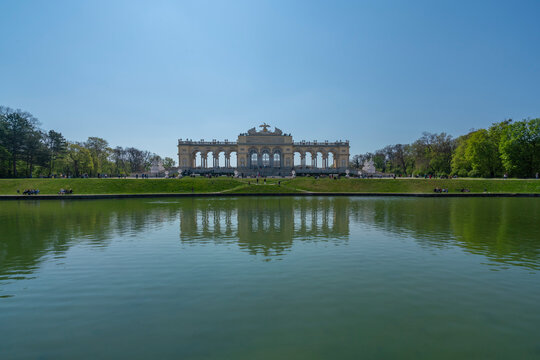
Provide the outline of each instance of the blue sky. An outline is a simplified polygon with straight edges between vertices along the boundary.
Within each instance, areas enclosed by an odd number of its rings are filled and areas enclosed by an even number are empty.
[[[265,122],[293,134],[295,140],[350,139],[352,154],[375,150],[388,144],[412,142],[424,131],[449,133],[455,136],[509,118],[540,117],[540,1],[190,1],[4,1],[0,3],[0,105],[27,110],[40,119],[43,128],[61,131],[69,140],[82,141],[89,136],[104,137],[113,146],[133,146],[150,150],[164,156],[175,156],[177,138],[235,139],[239,133]]]

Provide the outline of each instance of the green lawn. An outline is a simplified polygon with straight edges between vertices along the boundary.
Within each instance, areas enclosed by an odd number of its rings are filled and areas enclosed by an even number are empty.
[[[336,180],[326,178],[316,179],[312,177],[301,177],[294,179],[268,179],[266,185],[261,178],[257,184],[255,179],[236,179],[223,177],[210,179],[204,178],[192,178],[188,177],[181,179],[0,179],[0,195],[16,195],[18,188],[21,192],[26,189],[39,189],[41,194],[57,194],[60,189],[73,189],[74,194],[120,194],[201,193],[286,193],[311,192],[331,193],[335,192],[390,193],[433,193],[434,187],[447,188],[452,193],[459,193],[461,188],[467,188],[473,193],[481,193],[485,191],[492,193],[540,193],[540,180],[492,179],[453,179],[449,180],[431,179],[349,179],[343,178]]]
[[[0,179],[0,194],[15,194],[18,188],[21,192],[25,189],[39,189],[41,194],[57,194],[61,188],[68,189],[72,189],[74,194],[134,194],[157,193],[189,193],[193,192],[198,193],[219,192],[237,187],[243,185],[240,181],[232,178],[218,178],[212,179],[187,177],[179,179],[93,179]]]
[[[326,178],[316,179],[312,177],[299,177],[285,182],[285,185],[301,190],[315,192],[368,192],[391,193],[433,193],[434,187],[447,188],[450,193],[459,193],[461,188],[467,188],[472,192],[479,193],[484,192],[484,189],[491,193],[540,193],[540,180],[496,179],[381,179],[368,179],[344,178],[336,180]]]
[[[272,183],[268,182],[267,184],[254,184],[253,182],[249,185],[245,185],[241,187],[230,190],[224,192],[237,193],[251,193],[255,194],[262,193],[297,193],[302,191],[283,185],[279,186],[278,187],[277,183]]]

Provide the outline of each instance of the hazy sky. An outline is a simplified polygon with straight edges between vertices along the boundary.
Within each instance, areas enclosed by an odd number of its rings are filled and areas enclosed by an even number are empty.
[[[175,158],[177,138],[234,140],[239,133],[265,122],[291,133],[296,140],[350,139],[352,154],[375,150],[388,144],[412,142],[424,131],[445,132],[456,135],[509,118],[540,117],[540,1],[383,1],[200,1],[51,1],[21,1],[0,1],[0,104],[29,111],[41,121],[43,128],[59,130],[71,141],[83,141],[89,136],[104,137],[113,146],[135,146]]]

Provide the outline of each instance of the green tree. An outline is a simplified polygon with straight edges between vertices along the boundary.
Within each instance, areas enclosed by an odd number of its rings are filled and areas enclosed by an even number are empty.
[[[169,157],[165,157],[163,160],[163,168],[164,166],[165,170],[169,170],[174,167],[176,163],[175,160]]]
[[[0,144],[9,152],[11,159],[11,174],[14,178],[18,176],[17,167],[17,161],[21,159],[28,143],[28,137],[38,130],[39,121],[30,114],[30,113],[19,110],[15,110],[5,107],[0,107],[0,121],[2,129],[2,136],[0,139]]]
[[[36,131],[29,132],[25,140],[24,153],[24,159],[26,163],[26,177],[32,177],[34,170],[34,165],[42,165],[46,164],[47,159],[47,155],[45,146],[43,142],[44,134],[40,131],[36,130]]]
[[[464,177],[468,176],[472,169],[472,165],[466,156],[467,148],[469,144],[468,140],[470,134],[460,136],[460,137],[456,139],[456,148],[452,156],[451,164],[452,174]]]
[[[385,153],[381,150],[377,150],[379,151],[376,151],[372,159],[375,166],[376,170],[381,172],[385,172],[387,167],[387,161]]]
[[[49,163],[48,172],[49,177],[52,173],[55,160],[62,157],[65,153],[67,149],[67,142],[61,133],[57,132],[53,130],[50,130],[45,137],[48,156],[48,165]]]
[[[529,120],[525,120],[507,124],[502,131],[499,148],[503,165],[505,169],[511,176],[524,177],[533,177],[540,168],[540,118]]]
[[[126,150],[119,146],[113,149],[112,148],[112,152],[111,157],[114,164],[114,170],[113,172],[120,175],[121,174],[128,174],[131,172],[129,164],[127,157],[127,153]]]
[[[421,138],[414,142],[411,146],[411,153],[414,158],[415,168],[415,172],[419,174],[427,174],[446,175],[451,173],[451,168],[452,154],[455,148],[455,142],[450,135],[445,133],[435,134],[425,132]]]
[[[92,156],[90,150],[83,145],[79,143],[70,143],[67,149],[66,160],[67,166],[68,164],[70,174],[74,174],[77,178],[78,177],[84,174],[91,174],[93,171],[93,163]]]
[[[91,174],[95,176],[99,173],[103,173],[106,169],[108,164],[107,164],[110,151],[107,141],[101,138],[97,137],[89,137],[84,145],[90,152],[92,159],[93,165]]]
[[[465,151],[465,156],[471,167],[472,174],[476,176],[489,177],[493,177],[500,173],[502,168],[502,164],[500,160],[498,145],[490,135],[488,131],[489,130],[481,129],[470,134],[470,135],[467,141],[468,144]]]

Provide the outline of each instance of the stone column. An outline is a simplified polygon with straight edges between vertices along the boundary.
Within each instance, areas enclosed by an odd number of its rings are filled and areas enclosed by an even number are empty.
[[[301,156],[301,167],[304,168],[306,167],[306,155],[305,153],[301,153],[300,158]]]

